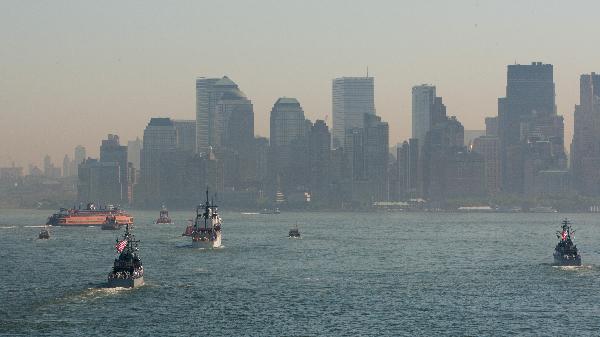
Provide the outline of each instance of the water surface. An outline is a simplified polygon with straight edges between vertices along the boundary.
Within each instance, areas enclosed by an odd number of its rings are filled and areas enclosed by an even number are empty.
[[[37,240],[38,229],[50,212],[35,210],[0,210],[0,335],[91,336],[123,335],[230,336],[572,336],[598,335],[600,329],[600,227],[597,214],[527,214],[377,213],[284,213],[280,215],[224,213],[224,248],[215,250],[191,249],[187,239],[180,236],[193,212],[170,212],[177,225],[151,225],[158,212],[132,211],[136,221],[135,234],[141,242],[140,251],[144,265],[146,286],[132,290],[103,288],[115,255],[114,244],[118,233],[97,228],[51,228],[51,240]],[[576,230],[575,239],[583,257],[584,266],[580,268],[559,268],[550,265],[560,219],[565,216],[572,218]],[[287,232],[297,221],[303,239],[287,239]]]

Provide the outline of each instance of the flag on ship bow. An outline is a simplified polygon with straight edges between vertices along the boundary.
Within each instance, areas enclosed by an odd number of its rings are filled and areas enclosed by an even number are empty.
[[[123,241],[119,241],[115,246],[115,247],[119,253],[123,251],[127,244],[127,240],[121,240]]]

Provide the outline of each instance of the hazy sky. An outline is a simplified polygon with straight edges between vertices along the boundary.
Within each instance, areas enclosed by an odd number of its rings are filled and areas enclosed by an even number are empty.
[[[270,110],[277,97],[298,97],[309,119],[331,117],[331,81],[334,77],[365,75],[367,66],[374,77],[377,114],[390,124],[390,145],[411,136],[411,86],[423,83],[435,84],[451,115],[456,115],[467,129],[482,129],[484,117],[497,115],[497,98],[505,95],[506,64],[540,61],[554,64],[558,112],[566,117],[566,144],[571,142],[573,105],[579,101],[579,74],[600,71],[600,48],[598,33],[600,1],[588,1],[234,1],[3,1],[0,6],[0,166],[14,162],[25,167],[30,161],[39,165],[47,152],[56,164],[78,144],[84,145],[92,156],[97,156],[100,142],[109,132],[120,135],[122,143],[141,135],[150,117],[161,116],[183,119],[195,119],[195,77],[229,75],[254,103],[256,134],[268,136],[268,119]]]

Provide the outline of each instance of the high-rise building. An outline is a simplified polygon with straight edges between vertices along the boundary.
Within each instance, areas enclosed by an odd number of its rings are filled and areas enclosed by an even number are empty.
[[[176,150],[177,146],[177,132],[171,119],[167,118],[152,118],[144,131],[143,142],[143,148],[141,154],[140,182],[143,187],[141,192],[143,200],[139,202],[148,205],[158,205],[162,202],[161,197],[161,185],[167,183],[161,179],[160,170],[161,161],[165,154]]]
[[[278,147],[290,145],[296,140],[304,138],[306,135],[306,120],[303,109],[297,99],[284,97],[278,99],[275,103],[271,111],[270,118],[270,142],[271,146]]]
[[[238,87],[238,85],[226,76],[222,78],[198,78],[196,81],[196,153],[207,153],[210,147],[219,147],[222,143],[231,141],[235,143],[237,138],[250,134],[253,136],[254,128],[252,103]],[[246,128],[240,130],[241,125]],[[241,130],[241,134],[235,133]]]
[[[311,198],[313,202],[317,202],[322,204],[327,202],[329,198],[330,184],[330,179],[331,143],[331,134],[325,120],[317,120],[311,126],[308,138],[309,167],[309,171]]]
[[[419,169],[419,150],[418,139],[412,138],[407,141],[404,141],[401,145],[397,147],[397,155],[398,181],[398,190],[397,194],[400,200],[415,198],[419,197],[419,176],[420,178]]]
[[[466,146],[471,147],[472,147],[474,140],[479,137],[484,136],[485,136],[486,132],[485,130],[464,130],[464,142]]]
[[[212,147],[215,156],[224,169],[223,176],[223,183],[225,188],[233,191],[248,188],[256,182],[256,177],[254,147],[254,116],[252,103],[232,80],[226,76],[222,78],[199,78],[196,82],[197,113],[196,124],[196,153],[208,153]]]
[[[427,134],[422,149],[421,168],[423,196],[431,200],[442,201],[448,197],[449,189],[449,177],[452,171],[452,164],[458,153],[467,151],[464,147],[464,128],[460,122],[453,116],[451,117],[446,117],[444,121],[434,124]]]
[[[333,125],[332,141],[333,149],[344,145],[345,137],[346,130],[356,128],[362,128],[364,125],[364,114],[375,115],[374,92],[374,77],[341,77],[333,80],[332,85],[332,103]]]
[[[280,188],[285,192],[292,190],[296,191],[308,189],[307,184],[307,173],[308,164],[306,157],[308,149],[307,139],[308,127],[309,122],[306,120],[303,109],[297,99],[284,97],[278,99],[271,110],[270,119],[270,167],[271,171],[270,175],[274,181],[279,181]]]
[[[593,72],[590,74],[583,74],[580,78],[580,104],[575,106],[574,117],[574,132],[571,147],[571,166],[576,190],[584,195],[593,196],[600,196],[600,75]]]
[[[486,189],[488,194],[493,195],[497,194],[500,190],[500,180],[501,176],[500,171],[500,146],[498,137],[492,136],[482,136],[474,139],[472,149],[473,151],[482,155],[485,163],[485,173]]]
[[[526,185],[533,186],[533,177],[539,171],[566,165],[566,159],[564,151],[564,129],[562,117],[556,114],[555,96],[555,85],[553,79],[553,65],[534,62],[530,65],[509,65],[507,69],[507,76],[506,97],[498,99],[498,134],[500,141],[500,147],[502,183],[502,191],[509,193],[523,194],[528,189]],[[550,142],[551,151],[540,157],[538,153],[534,153],[545,146],[536,142]]]
[[[127,150],[128,159],[127,157],[128,162],[132,163],[133,167],[137,170],[140,170],[140,158],[142,146],[142,141],[138,138],[140,137],[136,137],[136,139],[132,141],[128,141],[127,145],[128,151]]]
[[[86,151],[85,147],[79,145],[75,147],[74,152],[74,158],[76,165],[78,165],[82,163],[86,158]]]
[[[497,137],[498,135],[498,117],[486,117],[485,120],[486,129],[485,130],[485,135],[488,136],[493,137]]]
[[[68,155],[66,153],[63,159],[62,169],[62,173],[63,177],[69,177],[72,175],[71,170],[71,161]]]
[[[100,162],[96,159],[88,158],[78,166],[78,183],[77,187],[78,201],[82,203],[94,202],[100,205],[113,204],[118,203],[121,199],[121,195],[120,168],[118,162]]]
[[[389,196],[387,174],[389,154],[389,128],[388,123],[382,122],[379,116],[368,114],[363,115],[364,120],[362,128],[354,128],[346,130],[346,135],[344,146],[346,173],[345,175],[351,184],[352,196],[352,200],[360,200],[369,202],[376,201],[387,201]]]
[[[45,155],[43,162],[44,166],[44,175],[49,178],[60,178],[61,176],[61,168],[59,167],[55,167],[49,155]]]
[[[106,139],[102,141],[100,148],[100,163],[117,163],[119,168],[117,180],[119,181],[120,187],[120,192],[119,199],[111,201],[117,203],[127,203],[131,202],[131,188],[130,183],[131,179],[128,164],[128,160],[127,147],[120,144],[119,136],[117,135],[109,134]]]
[[[420,143],[423,144],[428,131],[430,130],[433,123],[433,107],[435,103],[436,93],[436,87],[428,84],[423,84],[412,87],[412,138],[419,140]]]
[[[173,120],[173,124],[176,130],[177,138],[177,149],[186,152],[190,153],[195,153],[196,139],[196,120]]]

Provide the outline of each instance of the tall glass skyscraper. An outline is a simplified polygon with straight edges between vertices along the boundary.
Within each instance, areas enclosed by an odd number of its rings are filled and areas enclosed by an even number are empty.
[[[253,120],[253,107],[251,102],[238,87],[238,85],[226,76],[222,78],[198,78],[196,81],[196,153],[208,153],[209,147],[217,147],[229,142],[228,137],[238,137],[237,132],[240,130],[231,130],[232,127],[239,124],[250,136],[245,138],[253,138],[254,125]]]
[[[364,114],[375,115],[374,92],[374,77],[341,77],[333,80],[332,85],[332,101],[333,129],[332,142],[333,148],[343,146],[345,138],[345,130],[355,128],[362,128],[364,125]]]
[[[412,139],[418,139],[419,144],[424,144],[425,138],[432,125],[432,120],[433,108],[436,96],[436,87],[431,85],[424,84],[412,87]]]
[[[562,168],[566,163],[563,144],[564,134],[562,116],[557,116],[555,101],[555,85],[553,79],[553,65],[534,62],[529,65],[508,65],[507,74],[506,97],[498,98],[498,132],[500,140],[502,186],[503,192],[521,194],[530,192],[533,179],[536,173],[542,169],[555,168]],[[537,158],[534,154],[547,152],[552,153],[544,158]],[[551,150],[545,151],[536,148],[552,146]],[[545,164],[527,164],[527,160]]]

